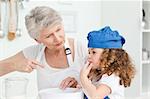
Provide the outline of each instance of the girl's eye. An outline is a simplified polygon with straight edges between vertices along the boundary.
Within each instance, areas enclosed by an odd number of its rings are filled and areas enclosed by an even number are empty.
[[[95,54],[97,52],[94,51],[90,52],[89,50],[88,54]]]
[[[91,52],[94,54],[97,52],[93,51]]]

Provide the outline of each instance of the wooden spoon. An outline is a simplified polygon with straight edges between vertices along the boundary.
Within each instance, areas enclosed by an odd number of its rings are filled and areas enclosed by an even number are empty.
[[[8,32],[8,36],[7,34],[8,40],[10,40],[11,41],[15,39],[16,35],[16,4],[15,6],[16,3],[15,2],[17,1],[13,0],[9,0],[9,9],[10,13],[9,18],[9,23]]]

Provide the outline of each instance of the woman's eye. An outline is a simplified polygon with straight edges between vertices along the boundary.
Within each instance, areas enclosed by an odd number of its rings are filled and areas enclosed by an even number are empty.
[[[58,32],[62,29],[57,29],[56,32]]]
[[[45,38],[49,38],[50,36],[49,35]]]
[[[48,38],[52,35],[48,35],[48,36],[45,37]]]

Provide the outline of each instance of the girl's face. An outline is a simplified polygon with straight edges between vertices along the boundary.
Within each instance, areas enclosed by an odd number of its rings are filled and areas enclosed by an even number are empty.
[[[52,27],[49,28],[49,27],[42,30],[42,32],[41,32],[39,37],[39,41],[49,48],[49,49],[53,49],[58,50],[64,46],[65,38],[64,29],[62,25],[63,24],[59,24],[57,25],[56,25]]]
[[[90,65],[94,66],[92,67],[95,68],[99,67],[100,59],[100,57],[104,49],[96,48],[89,48],[88,53],[89,51],[88,58],[88,63],[89,61]]]

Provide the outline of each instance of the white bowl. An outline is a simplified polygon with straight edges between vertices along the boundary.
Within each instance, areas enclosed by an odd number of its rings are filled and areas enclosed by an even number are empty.
[[[47,88],[49,89],[44,89],[40,91],[39,90],[39,95],[40,99],[83,99],[83,92],[81,90],[74,88],[67,88],[64,90],[62,90],[58,88]]]

